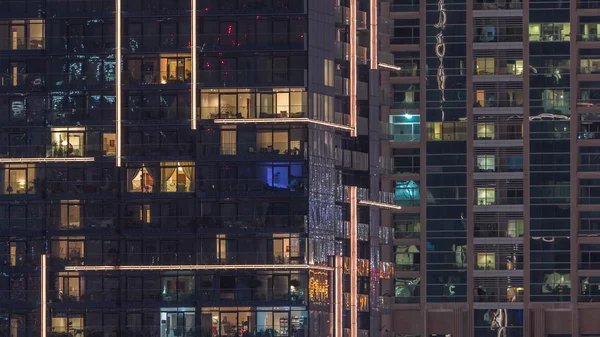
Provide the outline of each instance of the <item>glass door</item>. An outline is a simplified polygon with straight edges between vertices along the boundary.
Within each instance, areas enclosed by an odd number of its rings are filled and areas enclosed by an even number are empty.
[[[194,308],[180,308],[176,311],[171,309],[171,310],[161,312],[161,333],[160,337],[193,337],[195,334],[195,313],[193,312]]]
[[[260,118],[271,118],[275,117],[273,113],[274,109],[273,104],[273,94],[260,94],[259,105]]]

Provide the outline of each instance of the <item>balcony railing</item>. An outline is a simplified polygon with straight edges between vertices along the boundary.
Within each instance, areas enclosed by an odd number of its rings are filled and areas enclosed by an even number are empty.
[[[233,143],[211,144],[200,144],[200,156],[235,156],[240,155],[252,157],[288,156],[293,156],[306,157],[308,149],[307,147],[307,143],[299,141],[292,141],[288,142],[282,142],[266,143],[262,144],[258,143]]]
[[[198,80],[200,85],[214,87],[242,87],[271,86],[305,86],[306,69],[290,68],[276,70],[270,69],[248,69],[244,70],[236,69],[227,70],[223,69],[219,70],[213,70],[203,69],[199,71]]]
[[[393,12],[419,12],[419,1],[414,1],[414,3],[410,4],[390,4],[390,11]]]
[[[271,34],[204,34],[198,35],[198,45],[201,52],[220,51],[227,51],[266,50],[303,50],[306,46],[308,40],[306,33],[302,32],[286,33],[288,32],[275,32]]]
[[[473,4],[473,10],[491,10],[514,9],[522,9],[522,2],[517,0],[513,1],[506,1],[498,2],[492,1],[488,2],[488,1],[479,0],[478,2]]]
[[[193,156],[195,153],[195,144],[190,142],[191,143],[172,143],[150,144],[127,144],[123,145],[123,156],[130,157],[185,157]]]
[[[46,86],[45,74],[39,73],[23,73],[19,72],[18,74],[6,73],[0,73],[0,87],[8,89],[13,88],[18,89],[23,88],[36,89],[34,88],[40,89]]]
[[[17,38],[0,39],[0,50],[45,50],[45,37],[19,37]]]
[[[484,28],[479,28],[475,33],[473,42],[479,43],[502,42],[522,42],[523,36],[521,32],[506,33],[502,33],[498,31],[495,27],[486,27]]]
[[[165,71],[151,71],[137,72],[126,69],[123,78],[124,84],[131,85],[158,85],[181,84],[189,84],[191,80],[191,72],[182,70],[169,72]]]
[[[280,118],[307,118],[308,106],[301,104],[288,104],[282,105],[257,107],[254,110],[254,107],[241,106],[236,108],[235,106],[221,107],[223,108],[202,106],[200,109],[201,119],[250,119],[259,118],[263,119]]]
[[[259,193],[285,193],[303,195],[307,192],[308,182],[306,178],[294,177],[268,177],[260,179],[203,179],[198,182],[198,189],[200,193],[211,195],[225,195],[246,193],[248,194]]]
[[[104,149],[103,145],[39,145],[17,146],[0,146],[0,158],[67,158],[88,157],[115,156],[114,152]]]

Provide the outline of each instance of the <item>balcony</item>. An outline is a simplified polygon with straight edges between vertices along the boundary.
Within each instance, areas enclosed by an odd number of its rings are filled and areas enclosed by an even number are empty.
[[[489,49],[522,49],[522,26],[513,24],[503,23],[498,23],[498,26],[492,25],[482,25],[476,28],[474,35],[474,49],[482,50]],[[498,27],[502,27],[499,30]]]
[[[570,41],[570,23],[529,23],[529,38],[530,42],[566,42]]]
[[[335,165],[349,169],[357,170],[362,171],[367,171],[369,167],[368,153],[365,153],[343,149],[341,149],[336,147],[334,153]]]
[[[522,3],[520,0],[508,1],[499,1],[491,0],[493,1],[483,0],[476,0],[473,4],[473,9],[480,11],[503,10],[511,10],[522,9]]]
[[[336,59],[341,60],[345,60],[345,61],[349,60],[349,44],[345,42],[339,41],[334,41],[334,45],[335,55]]]
[[[501,302],[514,303],[523,302],[524,297],[523,276],[504,276],[495,278],[483,276],[484,277],[475,277],[474,292],[475,292],[474,301],[480,303]]]
[[[420,116],[408,114],[402,115],[391,115],[390,118],[391,133],[393,136],[393,142],[420,142]]]
[[[600,9],[600,2],[599,2],[596,0],[581,0],[577,1],[577,8],[580,9]]]
[[[501,219],[499,217],[495,219],[477,219],[475,222],[474,235],[477,242],[490,238],[491,239],[515,239],[522,238],[524,234],[523,219]],[[493,242],[500,242],[496,240]]]
[[[475,60],[474,81],[477,82],[499,82],[522,81],[523,69],[523,60],[514,60],[510,61],[491,58],[478,58]]]
[[[335,22],[336,24],[349,25],[350,23],[350,10],[348,7],[342,6],[334,6],[334,12]]]
[[[0,88],[8,90],[12,89],[17,90],[44,90],[46,83],[45,74],[39,73],[23,73],[18,69],[12,69],[16,71],[12,73],[0,73]]]
[[[300,14],[305,12],[305,1],[303,0],[281,2],[277,0],[245,0],[243,1],[228,3],[220,3],[219,1],[211,2],[212,5],[202,9],[205,15],[212,15],[219,14],[223,15],[240,14],[257,14],[261,15],[270,14],[289,14],[296,13]],[[171,2],[166,2],[170,5],[171,5]]]
[[[87,161],[86,158],[101,157],[114,157],[115,153],[111,147],[100,145],[55,145],[7,146],[0,146],[0,158],[22,159],[22,162],[27,162],[27,158],[33,162],[56,161],[60,161],[61,157],[65,161],[77,161],[78,158]],[[46,158],[55,160],[43,160]]]
[[[219,33],[211,34],[200,34],[198,37],[198,45],[201,52],[235,52],[254,51],[258,50],[263,51],[296,50],[306,50],[308,40],[306,33],[302,32],[286,33],[288,32],[275,32],[271,34],[238,34],[240,35]]]
[[[260,159],[273,159],[289,157],[289,159],[294,158],[306,158],[308,150],[307,143],[293,140],[288,142],[260,143],[225,143],[201,144],[199,156],[207,158],[223,159],[228,156],[241,156],[249,159],[253,158]]]
[[[282,68],[277,70],[271,69],[243,69],[228,69],[214,70],[204,69],[200,70],[198,76],[199,82],[199,86],[220,88],[221,87],[231,87],[235,88],[242,87],[255,87],[266,86],[275,87],[277,86],[288,87],[292,86],[297,87],[304,87],[306,83],[306,69],[292,68]]]
[[[485,149],[477,149],[476,162],[474,169],[474,179],[486,179],[486,177],[490,177],[495,173],[499,173],[499,176],[509,177],[511,172],[518,173],[523,172],[523,155],[520,150],[512,151],[509,148],[505,148],[500,155],[500,151],[496,154],[494,149],[490,151],[484,151]],[[522,174],[519,175],[522,179]]]
[[[400,206],[420,206],[420,185],[419,181],[410,180],[408,181],[395,181],[394,194],[393,193],[394,198],[393,203]]]
[[[505,186],[497,187],[492,184],[484,185],[475,188],[475,194],[476,196],[475,205],[480,206],[512,205],[523,205],[523,183],[518,181],[508,181],[502,184]]]
[[[487,270],[502,271],[510,271],[523,270],[523,248],[522,244],[516,245],[501,245],[484,244],[484,245],[475,245],[475,270],[483,271]]]
[[[344,96],[348,96],[349,94],[349,82],[348,78],[346,78],[339,76],[335,76],[335,91],[336,95]]]
[[[123,156],[130,160],[137,158],[148,160],[153,158],[160,159],[166,159],[170,158],[181,159],[189,158],[195,156],[195,144],[190,142],[191,143],[164,143],[156,144],[158,143],[142,144],[123,144]]]
[[[415,12],[419,12],[419,0],[403,0],[399,1],[392,1],[390,5],[390,12],[395,13]]]
[[[268,177],[252,179],[207,179],[201,180],[198,184],[198,190],[201,196],[210,197],[223,197],[234,196],[239,197],[243,195],[252,196],[279,195],[302,196],[306,195],[308,184],[308,179],[301,177],[282,177],[276,176],[274,177]]]

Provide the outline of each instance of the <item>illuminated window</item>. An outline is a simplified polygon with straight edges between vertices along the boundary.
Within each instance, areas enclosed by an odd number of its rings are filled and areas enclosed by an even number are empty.
[[[476,61],[476,74],[479,75],[484,75],[495,74],[495,59],[493,58],[477,58]]]
[[[515,63],[509,62],[508,65],[508,73],[515,75],[522,75],[523,73],[523,60],[517,60],[513,62]]]
[[[104,133],[103,136],[103,155],[106,156],[115,156],[116,154],[116,134],[114,133]]]
[[[581,24],[580,28],[581,36],[581,40],[584,41],[599,41],[600,39],[598,33],[600,30],[600,24],[594,23],[589,23],[585,24]]]
[[[195,175],[194,164],[193,162],[161,162],[161,192],[176,192],[180,193],[185,192],[193,192],[194,190]]]
[[[595,74],[600,73],[600,58],[581,58],[580,61],[580,73],[585,74]]]
[[[477,167],[478,171],[495,171],[496,169],[495,160],[495,156],[493,155],[478,155],[477,158]]]
[[[507,236],[512,238],[521,237],[524,235],[523,220],[508,220],[508,223]]]
[[[61,301],[66,302],[74,302],[79,301],[81,297],[85,292],[85,283],[83,275],[80,277],[78,272],[61,272],[63,273],[58,273],[58,277],[56,279],[56,288],[58,291],[58,296]]]
[[[127,168],[128,192],[153,193],[154,181],[155,177],[159,175],[154,168],[141,167],[141,168]]]
[[[324,85],[332,87],[335,86],[334,79],[334,73],[335,65],[333,60],[324,59]]]
[[[569,114],[570,109],[569,105],[570,99],[570,94],[568,90],[552,89],[547,89],[542,92],[542,104],[545,112],[552,113],[556,113]]]
[[[570,41],[570,23],[539,23],[537,24],[529,24],[529,31],[530,41],[552,42],[557,41]]]
[[[277,88],[270,92],[264,92],[260,93],[249,89],[218,89],[202,90],[200,102],[201,102],[201,119],[229,119],[266,118],[295,118],[306,117],[307,101],[307,94],[303,89],[295,88]]]
[[[36,178],[36,173],[35,166],[24,164],[7,164],[4,168],[4,174],[0,176],[0,178],[4,179],[2,186],[1,194],[35,194],[39,179]]]
[[[51,324],[52,332],[57,333],[64,333],[68,335],[73,335],[73,337],[76,333],[79,337],[85,337],[84,319],[83,315],[79,314],[64,314],[64,316],[58,317],[52,317]]]
[[[69,238],[64,238],[52,241],[51,246],[51,256],[56,259],[62,260],[69,264],[76,265],[83,265],[85,260],[84,243],[84,237],[71,237]]]
[[[66,230],[71,229],[79,229],[81,226],[81,206],[78,200],[69,200],[65,201],[61,201],[60,206],[60,229]]]
[[[480,205],[494,205],[496,202],[496,192],[495,188],[477,188],[477,204]]]
[[[0,21],[0,50],[35,50],[44,49],[45,38],[44,37],[44,20],[38,19],[34,20],[22,20]]]
[[[220,136],[221,134],[220,141],[221,139],[220,148],[220,155],[237,155],[237,131],[234,126],[229,127],[225,125],[222,130]]]
[[[492,122],[488,122],[484,123],[477,123],[477,139],[484,140],[490,140],[495,139],[495,124]]]
[[[85,155],[86,148],[85,145],[85,128],[52,128],[51,133],[52,131],[52,149],[48,157],[80,157]]]
[[[477,268],[480,269],[496,269],[496,260],[495,253],[487,253],[483,252],[485,253],[477,253]]]

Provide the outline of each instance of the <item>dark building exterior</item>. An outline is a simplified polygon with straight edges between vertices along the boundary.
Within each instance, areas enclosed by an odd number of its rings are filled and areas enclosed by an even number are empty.
[[[394,29],[390,45],[396,68],[387,80],[394,96],[390,112],[393,141],[395,201],[404,208],[394,214],[395,242],[395,290],[394,335],[399,336],[476,336],[480,337],[553,336],[590,336],[598,334],[598,268],[597,262],[598,234],[598,126],[598,30],[600,1],[524,0],[391,0],[389,10]]]
[[[380,2],[376,0],[321,1],[301,0],[1,0],[0,13],[0,336],[106,337],[327,336],[374,336],[391,331],[391,293],[393,279],[391,211],[396,209],[388,177],[389,127],[380,106],[390,105],[389,95],[380,88],[380,74],[393,65],[378,60],[379,36],[389,39],[385,24],[378,28]]]

